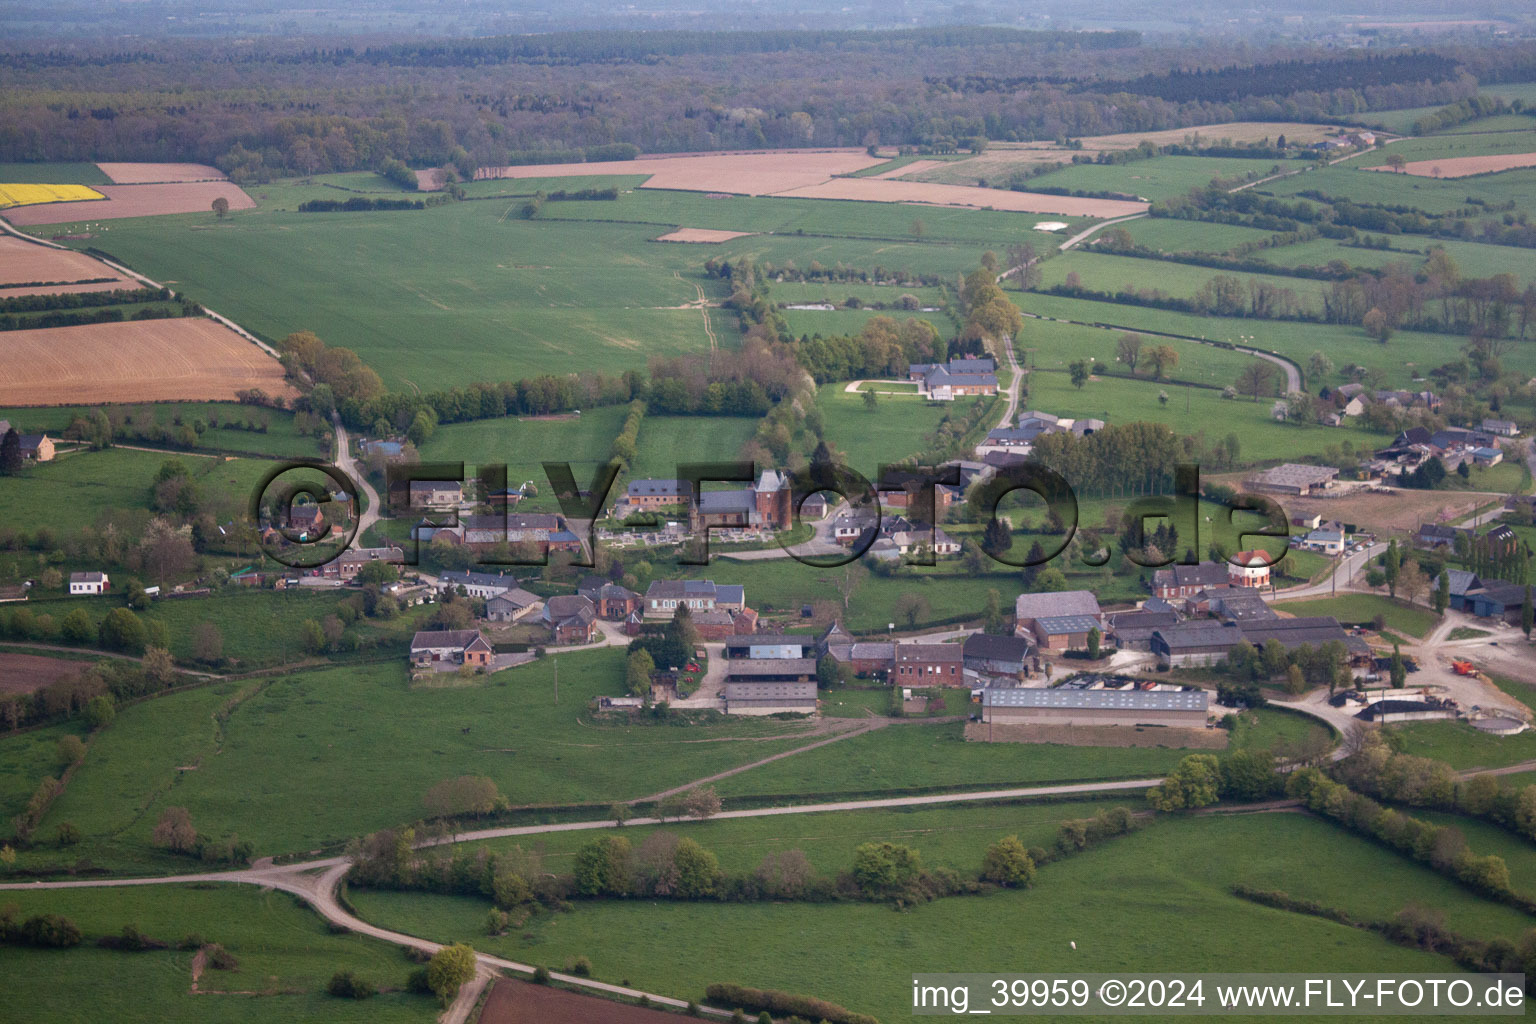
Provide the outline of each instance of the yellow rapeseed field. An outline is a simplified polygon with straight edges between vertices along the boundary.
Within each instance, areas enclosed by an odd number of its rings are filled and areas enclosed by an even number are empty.
[[[101,193],[85,185],[71,184],[10,184],[0,183],[0,209],[18,206],[106,198]]]

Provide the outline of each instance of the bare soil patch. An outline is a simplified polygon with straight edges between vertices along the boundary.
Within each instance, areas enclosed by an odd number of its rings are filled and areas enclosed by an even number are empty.
[[[1408,162],[1404,164],[1402,173],[1414,176],[1440,178],[1458,178],[1513,169],[1536,166],[1536,153],[1525,153],[1462,157]],[[1363,169],[1380,172],[1395,173],[1392,168],[1385,166],[1376,166]]]
[[[1389,492],[1354,491],[1330,498],[1279,495],[1273,496],[1289,517],[1318,514],[1326,520],[1338,520],[1381,535],[1388,533],[1412,533],[1423,522],[1451,522],[1492,501],[1503,500],[1497,495],[1471,492],[1437,491],[1391,488]],[[1244,490],[1243,481],[1254,474],[1250,472],[1214,475],[1212,479]]]
[[[597,997],[582,995],[550,987],[501,978],[495,982],[479,1018],[481,1024],[675,1024],[680,1018],[675,1014],[642,1008]]]
[[[7,652],[0,652],[0,694],[27,694],[43,688],[60,679],[78,675],[87,663],[78,661],[35,655]]]
[[[1131,201],[1094,199],[911,181],[852,177],[836,179],[775,193],[780,196],[791,197],[956,206],[1034,213],[1050,213],[1071,216],[1110,218],[1145,212],[1150,204]]]
[[[0,236],[0,298],[21,295],[95,291],[141,287],[138,282],[124,277],[97,260],[83,253],[57,249],[27,241],[10,235]],[[54,284],[6,287],[26,282],[61,282]],[[104,277],[111,280],[89,284],[75,283]]]
[[[235,400],[237,391],[258,387],[270,395],[293,396],[297,392],[285,381],[281,365],[257,346],[212,320],[200,317],[113,323],[7,332],[0,336],[0,404],[12,406],[125,402]]]
[[[822,182],[835,175],[848,173],[885,162],[883,158],[871,157],[861,150],[801,150],[710,154],[693,156],[644,156],[633,160],[480,168],[475,180],[624,175],[650,175],[640,187],[647,188],[753,195],[769,194]],[[441,187],[439,176],[422,171],[417,176],[423,190]]]
[[[171,183],[227,180],[226,175],[215,167],[193,163],[143,163],[110,162],[96,164],[115,184]]]
[[[975,741],[1030,743],[1048,743],[1075,746],[1118,747],[1156,747],[1202,749],[1226,749],[1230,735],[1225,730],[1171,727],[1095,726],[1003,724],[967,722],[964,734],[966,740]]]
[[[723,230],[692,228],[680,228],[657,237],[655,241],[690,243],[720,243],[747,236],[754,233]]]
[[[214,198],[226,198],[232,210],[255,208],[255,202],[240,188],[228,181],[195,181],[178,183],[122,185],[104,185],[97,189],[108,198],[84,203],[57,203],[18,208],[6,212],[6,218],[18,226],[100,220],[194,212],[209,213]]]

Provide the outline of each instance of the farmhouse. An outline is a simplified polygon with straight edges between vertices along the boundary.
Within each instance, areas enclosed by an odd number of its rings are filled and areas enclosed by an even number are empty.
[[[462,591],[466,596],[487,599],[514,589],[518,586],[520,580],[510,575],[471,571],[445,571],[438,577],[440,590]]]
[[[28,434],[19,436],[20,454],[25,461],[43,462],[53,461],[55,455],[55,448],[54,441],[45,434]]]
[[[909,379],[918,383],[920,394],[937,401],[949,401],[964,396],[997,394],[998,384],[995,374],[995,361],[989,357],[973,358],[953,358],[943,364],[910,364],[908,370]]]
[[[1331,489],[1339,473],[1338,468],[1287,463],[1263,472],[1245,482],[1255,490],[1273,493],[1305,496]]]
[[[1484,419],[1481,423],[1481,428],[1483,432],[1501,437],[1511,438],[1519,436],[1519,429],[1517,424],[1511,421],[1492,419]]]
[[[1257,589],[1269,586],[1271,582],[1270,556],[1265,552],[1258,550],[1247,550],[1239,552],[1228,560],[1228,571],[1229,581],[1232,585]]]
[[[1226,584],[1229,580],[1228,569],[1217,562],[1202,562],[1196,565],[1173,565],[1154,571],[1151,584],[1153,596],[1167,600],[1188,597],[1209,587]]]
[[[1015,602],[1015,635],[1033,639],[1038,646],[1049,649],[1066,649],[1062,647],[1051,648],[1042,637],[1037,625],[1040,619],[1087,618],[1093,620],[1079,632],[1084,643],[1089,629],[1096,627],[1103,629],[1104,620],[1095,595],[1089,590],[1024,594],[1019,595]],[[1079,633],[1051,633],[1059,643],[1066,643]],[[1051,624],[1051,628],[1082,624],[1057,622]]]
[[[1443,524],[1426,522],[1421,524],[1411,539],[1415,547],[1426,550],[1433,550],[1441,548],[1454,548],[1458,537],[1465,536],[1469,542],[1475,535],[1475,531],[1469,528],[1464,528]]]
[[[1329,527],[1323,527],[1311,531],[1294,542],[1299,548],[1331,555],[1337,555],[1343,552],[1346,545],[1346,539],[1342,530]]]
[[[419,631],[414,634],[410,648],[410,658],[413,665],[424,668],[442,665],[470,665],[484,667],[490,665],[493,649],[478,629],[440,631]]]
[[[461,482],[455,481],[411,480],[408,486],[408,495],[409,505],[413,508],[457,508],[462,502],[463,498]]]
[[[522,621],[540,609],[541,598],[525,590],[515,587],[490,597],[486,603],[486,617],[489,621],[502,623]]]
[[[627,487],[624,502],[630,509],[652,509],[686,504],[691,498],[688,482],[674,479],[645,478],[630,481]]]
[[[540,620],[550,629],[553,641],[558,644],[582,644],[591,642],[597,630],[596,624],[597,616],[593,602],[584,596],[578,594],[551,597],[545,601]]]
[[[1471,453],[1474,464],[1484,467],[1491,467],[1500,464],[1503,460],[1503,454],[1500,449],[1491,447],[1480,447],[1472,449]]]
[[[1204,690],[1075,689],[988,688],[982,691],[982,719],[984,723],[1023,725],[1082,726],[1164,726],[1202,729],[1206,726],[1209,697]]]
[[[350,549],[341,553],[337,558],[323,566],[321,570],[323,576],[348,580],[353,579],[366,564],[377,561],[398,565],[404,562],[403,552],[396,547]]]
[[[935,644],[908,642],[899,642],[895,644],[892,683],[904,686],[959,686],[964,684],[964,650],[960,644]]]
[[[793,659],[771,658],[733,660],[728,667],[725,688],[725,709],[727,714],[766,715],[780,713],[815,713],[817,706],[817,688],[814,660],[809,658]]]
[[[983,633],[975,633],[966,637],[962,647],[964,670],[986,676],[1018,678],[1025,673],[1030,647],[1028,640],[1019,637],[991,635]]]
[[[638,594],[601,576],[587,576],[578,586],[578,593],[588,598],[594,604],[599,618],[608,621],[623,621],[633,612],[643,607],[644,599]]]
[[[72,572],[69,579],[69,594],[74,595],[101,595],[109,589],[110,583],[108,575],[101,572]]]
[[[646,619],[672,619],[678,607],[688,607],[694,614],[716,607],[719,588],[710,580],[653,580],[645,595],[643,612]]]

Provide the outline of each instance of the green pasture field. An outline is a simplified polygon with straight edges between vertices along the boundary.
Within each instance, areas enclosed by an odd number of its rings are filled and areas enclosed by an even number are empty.
[[[1064,370],[1074,360],[1091,357],[1115,373],[1129,373],[1129,368],[1116,362],[1118,341],[1124,331],[1027,317],[1015,344],[1017,357],[1034,369]],[[1167,342],[1179,355],[1179,365],[1168,371],[1168,380],[1202,384],[1222,388],[1233,382],[1252,357],[1241,352],[1174,339],[1142,335],[1143,349]],[[1145,364],[1138,364],[1138,374],[1150,380],[1150,371]]]
[[[146,421],[140,418],[142,413],[165,427],[201,418],[205,423],[216,418],[221,426],[210,428],[200,435],[199,449],[252,452],[275,456],[320,457],[329,455],[329,444],[323,449],[314,437],[301,435],[295,430],[291,412],[229,402],[168,402],[100,407],[111,413],[126,411],[133,415],[135,425]],[[75,418],[93,408],[88,406],[0,408],[0,419],[8,419],[19,431],[30,432],[46,431],[57,440]],[[226,423],[267,423],[266,431],[229,428]],[[139,444],[133,440],[124,440],[124,444]]]
[[[1241,444],[1241,461],[1250,462],[1286,458],[1304,454],[1322,454],[1327,447],[1347,439],[1362,447],[1391,441],[1387,435],[1368,432],[1359,426],[1332,427],[1274,421],[1271,411],[1275,398],[1261,398],[1257,403],[1245,396],[1225,400],[1219,391],[1144,379],[1131,380],[1115,377],[1092,379],[1080,390],[1073,387],[1067,373],[1041,372],[1030,374],[1030,405],[1064,416],[1102,418],[1106,423],[1165,422],[1178,434],[1204,433],[1211,442],[1235,432]],[[1158,398],[1165,390],[1170,398],[1165,407]]]
[[[1529,917],[1472,895],[1458,884],[1319,820],[1294,814],[1207,816],[1162,822],[1042,870],[1033,889],[945,899],[895,912],[883,904],[719,904],[613,901],[578,904],[571,913],[540,917],[502,938],[484,937],[485,900],[357,890],[350,895],[365,918],[439,940],[462,939],[501,955],[558,966],[577,956],[589,956],[598,979],[639,983],[679,997],[698,998],[709,982],[725,980],[814,994],[890,1022],[910,1013],[910,963],[936,971],[975,970],[979,948],[989,964],[1027,964],[1040,971],[1152,971],[1165,968],[1169,949],[1178,949],[1183,970],[1222,970],[1238,959],[1263,961],[1269,970],[1451,971],[1450,960],[1390,945],[1374,934],[1317,918],[1257,906],[1231,895],[1237,882],[1336,905],[1364,918],[1385,920],[1411,901],[1443,911],[1447,927],[1460,933],[1516,940],[1529,926]]]
[[[1312,352],[1322,350],[1339,368],[1353,362],[1386,373],[1389,387],[1411,384],[1413,370],[1427,371],[1457,356],[1466,340],[1456,336],[1413,331],[1397,331],[1385,346],[1376,342],[1355,326],[1203,316],[1142,307],[1025,292],[1011,297],[1027,312],[1090,323],[1105,322],[1130,330],[1155,330],[1242,344],[1241,337],[1254,338],[1248,344],[1284,355],[1304,368]],[[1504,366],[1536,375],[1536,346],[1514,346],[1504,357]],[[1328,381],[1308,381],[1307,386],[1314,391]]]
[[[881,463],[893,463],[926,450],[928,438],[947,415],[957,419],[967,414],[976,402],[996,402],[1004,399],[964,398],[949,402],[930,402],[919,396],[878,396],[875,411],[867,410],[862,395],[846,393],[846,382],[834,382],[820,387],[818,401],[823,416],[825,441],[842,453],[844,463],[873,480]]]
[[[1283,602],[1276,605],[1277,610],[1285,611],[1298,616],[1332,616],[1346,623],[1369,623],[1378,615],[1382,616],[1388,629],[1422,639],[1438,624],[1439,618],[1432,609],[1419,605],[1407,606],[1382,594],[1351,594],[1343,596]]]
[[[1287,246],[1268,248],[1252,255],[1268,263],[1284,267],[1311,266],[1324,266],[1336,259],[1351,267],[1376,269],[1396,263],[1408,265],[1412,269],[1418,268],[1428,256],[1422,251],[1394,251],[1427,249],[1430,243],[1415,236],[1389,236],[1393,249],[1383,250],[1345,245],[1337,240],[1319,238]],[[1329,287],[1332,282],[1314,282],[1313,286],[1320,289]]]
[[[829,311],[784,309],[780,311],[793,337],[820,335],[827,336],[858,334],[872,318],[883,316],[898,320],[913,318],[923,319],[932,324],[941,338],[952,338],[956,332],[955,324],[944,312],[929,312],[892,310],[839,309]]]
[[[743,445],[753,437],[759,421],[751,417],[647,415],[641,424],[636,457],[629,477],[675,477],[678,465],[685,463],[736,461]]]
[[[1238,245],[1269,238],[1274,232],[1238,225],[1228,225],[1161,217],[1145,217],[1114,226],[1128,231],[1134,241],[1141,245],[1169,252],[1224,252]]]
[[[1449,128],[1435,135],[1440,136],[1479,134],[1494,132],[1529,132],[1536,123],[1529,114],[1505,114],[1480,119]]]
[[[1316,720],[1306,715],[1275,708],[1262,708],[1255,711],[1244,712],[1237,715],[1237,723],[1231,734],[1231,748],[1236,749],[1269,750],[1278,754],[1319,738],[1332,736],[1332,731]]]
[[[880,303],[892,307],[882,311],[894,315],[913,312],[894,308],[903,295],[914,295],[923,306],[940,306],[945,293],[937,288],[918,286],[908,288],[847,282],[809,282],[784,281],[773,283],[770,288],[770,297],[774,303],[789,304],[830,303],[839,306],[852,296],[865,304]]]
[[[1127,287],[1142,290],[1155,289],[1176,297],[1191,298],[1216,275],[1236,276],[1246,284],[1251,280],[1259,280],[1295,292],[1303,309],[1315,310],[1321,307],[1320,294],[1326,283],[1307,279],[1229,271],[1180,263],[1086,251],[1070,251],[1042,264],[1041,271],[1042,285],[1046,287],[1063,283],[1069,273],[1077,273],[1084,288],[1113,293]]]
[[[598,694],[618,694],[623,690],[623,649],[561,654],[557,704],[551,659],[496,674],[469,687],[411,688],[402,656],[397,662],[299,672],[194,690],[129,707],[94,741],[89,755],[43,821],[41,835],[66,819],[80,826],[99,863],[116,849],[142,849],[163,807],[186,806],[199,830],[220,836],[234,832],[256,844],[258,855],[300,851],[424,817],[423,797],[434,783],[465,774],[490,776],[514,806],[591,802],[605,809],[612,800],[641,797],[806,743],[804,723],[737,719],[706,726],[596,724],[584,720],[586,703]]]
[[[21,813],[38,784],[45,777],[58,777],[63,768],[56,744],[65,735],[84,736],[85,731],[79,722],[72,723],[48,726],[5,737],[0,743],[0,823],[0,832],[8,836],[14,833],[10,824],[14,816]],[[10,649],[3,649],[0,653],[10,653]]]
[[[1004,244],[1008,241],[1038,235],[1032,227],[1043,218],[1041,214],[881,202],[744,196],[716,199],[700,192],[635,188],[616,199],[545,202],[538,219],[626,221],[651,224],[669,231],[672,227],[708,228],[782,235],[797,235],[921,241],[928,240]],[[699,251],[703,260],[718,247],[710,244],[659,243]],[[554,185],[552,180],[541,180],[539,186],[550,192],[556,188],[607,187],[569,184]],[[517,191],[531,194],[535,189],[520,181]],[[1056,218],[1086,225],[1092,218]],[[913,233],[914,222],[920,220],[923,226],[921,237]]]
[[[705,352],[709,344],[700,310],[674,308],[698,298],[695,282],[716,298],[722,287],[696,274],[705,257],[684,247],[653,246],[647,226],[500,219],[491,203],[455,203],[426,210],[346,214],[300,214],[258,208],[217,223],[203,214],[120,220],[96,244],[156,279],[167,279],[255,332],[279,339],[293,330],[312,329],[329,344],[351,347],[394,388],[432,388],[586,369],[614,371],[642,366],[650,356]],[[723,329],[729,318],[709,313]]]
[[[906,154],[891,159],[886,162],[852,172],[849,177],[867,177],[883,174],[918,161],[941,160],[948,162],[956,162],[969,158],[969,154],[942,155],[932,154]]]
[[[395,946],[356,934],[332,934],[315,914],[286,894],[235,885],[184,885],[4,893],[0,903],[15,905],[18,921],[42,913],[62,914],[79,925],[86,937],[81,946],[62,951],[14,946],[7,950],[7,1001],[13,1008],[25,1006],[26,1020],[43,1024],[80,1021],[85,1006],[96,1019],[163,1024],[299,1024],[313,1020],[427,1024],[439,1012],[435,998],[405,992],[406,979],[414,967]],[[238,958],[237,971],[205,970],[198,982],[199,992],[191,992],[193,952],[175,948],[187,934],[222,945]],[[172,948],[160,951],[122,952],[95,947],[95,938],[119,934],[130,923]],[[324,991],[332,974],[348,969],[379,987],[382,994],[365,1001],[334,998]]]
[[[1465,206],[1468,196],[1496,204],[1515,201],[1517,212],[1536,212],[1536,169],[1518,169],[1474,177],[1443,179],[1360,169],[1352,161],[1335,166],[1315,169],[1257,187],[1262,192],[1290,200],[1302,191],[1316,191],[1335,199],[1417,208],[1430,214],[1445,213]],[[1407,236],[1415,240],[1424,236]],[[1501,214],[1489,214],[1490,219]]]
[[[872,270],[878,266],[889,270],[936,274],[952,280],[976,269],[985,251],[998,251],[1009,242],[1031,242],[1040,250],[1050,243],[1049,238],[1032,231],[985,241],[953,241],[930,238],[901,240],[783,234],[760,234],[735,239],[717,246],[676,246],[689,251],[698,267],[711,255],[727,260],[749,255],[757,263],[769,262],[778,267],[792,261],[797,267],[808,268],[812,260],[828,267],[844,266]],[[926,226],[931,211],[943,212],[939,207],[906,207],[906,219],[923,219]],[[882,205],[846,203],[849,207]],[[709,250],[691,254],[694,248]]]
[[[111,184],[111,180],[95,163],[83,162],[0,162],[0,183],[69,184],[98,185]]]
[[[1536,122],[1526,117],[1523,131],[1464,134],[1447,133],[1406,139],[1394,143],[1387,147],[1374,149],[1355,158],[1350,164],[1360,167],[1384,166],[1389,156],[1396,154],[1410,162],[1478,156],[1531,153],[1536,150]]]
[[[142,511],[145,520],[149,515],[152,483],[163,462],[177,458],[188,468],[205,501],[228,502],[243,508],[256,484],[272,464],[262,459],[220,460],[189,453],[114,448],[60,455],[48,463],[29,464],[26,469],[6,482],[7,524],[31,530],[45,525],[61,533],[97,524],[106,518]]]
[[[1491,95],[1502,98],[1509,102],[1520,99],[1529,104],[1536,103],[1536,82],[1524,82],[1520,83],[1490,83],[1483,91]]]
[[[1528,731],[1512,736],[1496,736],[1482,732],[1461,721],[1425,721],[1390,726],[1403,752],[1446,762],[1456,769],[1495,768],[1536,759],[1536,732]]]
[[[876,810],[669,823],[655,826],[625,826],[624,833],[635,846],[651,833],[663,831],[689,835],[717,855],[726,872],[752,872],[767,853],[799,848],[822,873],[833,874],[850,866],[856,846],[870,842],[897,842],[919,849],[927,866],[944,866],[975,873],[986,845],[1002,836],[1016,834],[1028,846],[1050,847],[1062,821],[1086,818],[1110,807],[1127,806],[1139,811],[1145,803],[1140,792],[1128,791],[1099,800],[890,808]],[[516,848],[540,853],[545,871],[571,872],[576,852],[595,838],[593,832],[567,832],[475,842],[468,847],[503,852]]]
[[[1250,159],[1179,156],[1160,156],[1121,164],[1077,164],[1027,180],[1025,188],[1057,187],[1083,191],[1115,191],[1153,201],[1184,195],[1192,189],[1207,187],[1213,179],[1246,178],[1250,173],[1261,177],[1302,166],[1306,162],[1294,160],[1275,161]]]
[[[928,603],[928,611],[917,618],[918,627],[961,616],[977,621],[983,616],[989,589],[998,591],[1005,605],[1020,588],[1019,570],[999,563],[980,574],[972,574],[957,557],[930,567],[916,566],[896,577],[878,577],[854,563],[852,571],[861,580],[842,622],[852,633],[884,633],[889,623],[898,622],[897,603],[902,594],[916,593]],[[686,576],[745,586],[749,606],[773,616],[797,616],[802,604],[826,601],[842,604],[838,587],[844,568],[817,568],[789,559],[743,562],[713,555],[709,567],[689,567]],[[1103,604],[1134,601],[1146,595],[1136,578],[1116,575],[1108,571],[1058,563],[1073,587],[1093,588]]]
[[[715,785],[722,796],[821,798],[840,793],[885,791],[915,787],[983,788],[1133,778],[1159,778],[1189,751],[1157,747],[1143,748],[1078,747],[1052,744],[967,742],[963,737],[963,723],[931,724],[914,723],[892,725],[735,775]]]

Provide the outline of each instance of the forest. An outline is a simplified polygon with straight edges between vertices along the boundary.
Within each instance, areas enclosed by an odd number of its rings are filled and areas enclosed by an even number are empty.
[[[131,160],[211,162],[244,183],[286,175],[378,168],[393,160],[419,167],[495,166],[581,152],[588,161],[626,152],[684,152],[744,148],[895,145],[940,147],[968,137],[1011,142],[1178,128],[1240,120],[1335,120],[1367,110],[1455,104],[1476,94],[1478,81],[1517,76],[1536,63],[1536,43],[1516,42],[1469,51],[1449,42],[1432,51],[1380,56],[1297,46],[1262,49],[1241,41],[1213,42],[1193,57],[1188,47],[1148,45],[1135,32],[1078,33],[951,27],[894,31],[571,33],[472,40],[395,42],[361,48],[293,40],[263,40],[233,51],[205,42],[106,44],[34,51],[0,50],[0,161]]]

